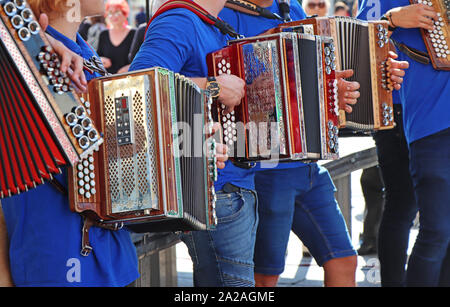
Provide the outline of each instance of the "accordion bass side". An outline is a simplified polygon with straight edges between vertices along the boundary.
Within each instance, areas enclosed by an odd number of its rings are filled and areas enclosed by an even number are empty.
[[[433,66],[437,70],[450,70],[450,18],[450,0],[430,0],[426,1],[420,0],[409,0],[413,4],[422,3],[430,6],[434,8],[438,15],[438,20],[434,21],[435,30],[430,30],[420,29],[429,55]]]
[[[89,95],[92,102],[91,111],[95,121],[103,132],[105,141],[99,150],[73,168],[69,180],[71,209],[106,224],[124,224],[134,232],[194,230],[212,229],[216,226],[214,181],[217,173],[214,157],[215,152],[214,141],[207,141],[203,128],[211,129],[211,116],[209,111],[211,100],[206,92],[202,91],[189,79],[161,68],[96,79],[89,86]]]
[[[352,106],[353,112],[347,115],[342,109],[339,113],[340,128],[347,128],[360,131],[366,131],[390,129],[394,127],[392,92],[393,88],[387,71],[389,46],[388,30],[386,21],[363,21],[348,17],[322,17],[313,18],[282,24],[276,28],[269,30],[269,32],[280,32],[291,31],[299,33],[311,33],[322,36],[332,37],[336,46],[336,66],[338,70],[353,69],[354,75],[347,80],[359,82],[361,86],[359,90],[361,94],[357,104]]]
[[[317,159],[336,159],[338,155],[337,127],[338,123],[336,86],[334,66],[331,56],[335,46],[331,40],[311,35],[301,35],[294,33],[278,33],[230,41],[228,47],[208,55],[207,59],[210,75],[233,74],[243,79],[246,83],[246,94],[240,105],[230,114],[225,114],[225,107],[219,103],[213,108],[215,116],[223,128],[223,142],[230,147],[230,159],[246,162],[250,161],[279,160],[283,161]]]
[[[26,1],[0,1],[0,150],[1,154],[0,171],[0,198],[18,194],[52,179],[53,175],[61,173],[61,167],[73,165],[94,151],[103,141],[85,108],[84,104],[88,102],[79,98],[70,86],[70,79],[59,71],[60,61],[42,32],[32,12],[28,7]]]

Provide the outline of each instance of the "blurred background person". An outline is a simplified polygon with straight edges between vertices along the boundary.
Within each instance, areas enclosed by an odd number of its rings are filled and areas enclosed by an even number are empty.
[[[348,5],[345,2],[339,1],[335,3],[334,8],[334,15],[337,16],[350,16],[350,13]]]
[[[317,15],[319,17],[323,17],[328,15],[330,7],[330,3],[329,0],[304,0],[303,3],[303,8],[304,10],[307,14],[309,16]]]
[[[140,6],[139,11],[135,16],[135,26],[138,27],[142,24],[148,23],[147,22],[147,16],[145,12],[145,7],[141,7]]]
[[[108,72],[112,74],[127,72],[130,64],[129,57],[129,52],[136,30],[128,25],[129,6],[126,0],[108,0],[106,3],[106,21],[109,28],[100,33],[97,52],[101,58],[104,65]]]
[[[87,36],[86,41],[96,50],[98,49],[100,33],[107,29],[105,21],[105,18],[102,16],[94,16],[96,17],[91,17],[90,20],[91,25],[88,30],[87,32]]]

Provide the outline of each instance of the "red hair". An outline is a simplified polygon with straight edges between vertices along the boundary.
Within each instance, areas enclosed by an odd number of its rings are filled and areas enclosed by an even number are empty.
[[[128,4],[127,1],[123,0],[108,0],[106,3],[105,8],[106,16],[108,11],[112,8],[115,8],[121,10],[124,16],[127,17],[129,16],[130,9]]]

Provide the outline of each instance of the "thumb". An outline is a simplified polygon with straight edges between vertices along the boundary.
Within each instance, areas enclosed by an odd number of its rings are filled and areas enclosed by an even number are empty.
[[[348,78],[352,76],[353,76],[354,72],[352,69],[347,69],[349,70],[340,71],[336,71],[336,79],[343,78]]]
[[[48,17],[46,14],[41,14],[39,17],[39,23],[42,30],[45,31],[49,24]]]

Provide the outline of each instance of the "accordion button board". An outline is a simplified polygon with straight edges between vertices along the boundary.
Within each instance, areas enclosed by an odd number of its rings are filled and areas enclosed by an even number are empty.
[[[0,0],[0,86],[0,126],[3,130],[0,134],[1,161],[0,166],[0,198],[18,194],[52,179],[55,174],[61,173],[61,167],[74,165],[98,149],[103,140],[85,108],[85,104],[75,92],[68,77],[60,71],[61,62],[49,43],[25,0],[6,1]]]
[[[432,63],[433,67],[438,70],[450,70],[450,0],[409,0],[413,4],[419,3],[427,5],[435,9],[437,16],[437,20],[433,20],[434,24],[434,30],[429,30],[421,29],[422,36]]]

